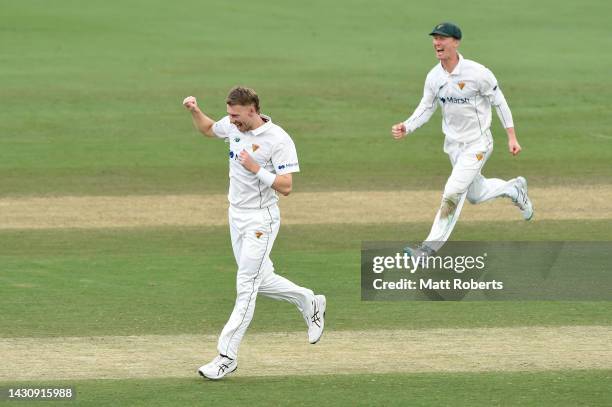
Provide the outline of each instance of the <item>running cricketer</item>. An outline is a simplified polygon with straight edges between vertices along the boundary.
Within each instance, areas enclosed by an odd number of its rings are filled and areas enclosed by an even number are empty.
[[[215,122],[200,110],[195,97],[191,96],[184,99],[183,104],[191,113],[194,125],[205,136],[222,139],[229,143],[229,222],[232,245],[237,267],[237,296],[234,308],[218,340],[218,355],[209,363],[200,367],[197,372],[202,376],[215,381],[236,370],[239,345],[253,317],[257,294],[293,303],[303,315],[308,327],[308,341],[313,344],[318,342],[323,332],[326,306],[326,298],[322,295],[316,295],[309,289],[301,287],[276,274],[269,256],[280,226],[280,216],[277,192],[288,196],[292,189],[292,174],[299,171],[297,153],[291,137],[269,117],[260,113],[259,98],[253,89],[242,87],[233,87],[226,99],[228,115]]]
[[[437,25],[431,32],[435,54],[440,63],[432,68],[426,78],[422,100],[412,115],[405,121],[392,126],[392,136],[398,140],[413,132],[428,121],[439,105],[442,111],[442,130],[445,135],[444,150],[449,156],[453,168],[444,188],[441,205],[429,234],[421,246],[415,249],[409,247],[405,250],[411,255],[431,255],[441,248],[450,236],[466,198],[470,203],[475,204],[499,197],[508,197],[520,209],[525,220],[530,220],[534,214],[533,206],[527,194],[527,180],[522,176],[508,181],[483,177],[481,170],[493,151],[493,138],[490,130],[491,120],[491,106],[495,107],[499,118],[507,133],[509,152],[515,156],[522,150],[515,133],[511,112],[495,77],[491,71],[479,63],[466,59],[457,51],[462,38],[462,31],[454,24],[446,22]]]

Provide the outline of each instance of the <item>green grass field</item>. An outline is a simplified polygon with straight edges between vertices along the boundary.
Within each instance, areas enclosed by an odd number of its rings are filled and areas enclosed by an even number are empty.
[[[447,158],[442,154],[439,112],[414,138],[398,147],[389,136],[390,125],[406,118],[419,101],[426,72],[435,64],[428,34],[435,21],[451,17],[462,24],[466,35],[461,51],[491,68],[499,78],[514,114],[519,138],[526,151],[518,161],[506,154],[500,125],[495,117],[493,131],[498,137],[497,151],[486,167],[489,172],[509,177],[519,170],[535,185],[608,182],[611,174],[610,104],[611,84],[607,72],[612,56],[600,51],[612,45],[607,30],[608,2],[591,0],[579,4],[503,2],[492,5],[485,1],[456,5],[450,2],[416,7],[400,1],[385,2],[378,8],[366,1],[297,3],[266,2],[266,6],[240,1],[230,6],[222,1],[184,3],[181,7],[171,7],[162,2],[128,1],[82,5],[72,1],[59,1],[50,6],[36,0],[2,4],[3,52],[0,69],[3,79],[0,115],[2,126],[0,174],[0,192],[11,195],[112,194],[224,191],[226,187],[225,144],[201,143],[180,103],[185,95],[196,95],[207,112],[217,118],[225,113],[224,96],[235,83],[249,84],[261,93],[263,110],[292,134],[299,148],[303,172],[298,183],[301,190],[344,189],[437,188],[448,175]]]
[[[610,371],[593,372],[576,371],[572,372],[481,374],[358,375],[300,377],[289,380],[284,377],[252,378],[241,378],[235,377],[223,382],[202,382],[197,379],[136,380],[122,381],[113,380],[97,381],[84,381],[77,387],[77,398],[82,405],[114,405],[120,404],[137,406],[176,405],[238,405],[244,404],[274,406],[280,405],[305,406],[316,404],[346,406],[370,406],[374,405],[395,406],[429,406],[433,405],[474,406],[506,406],[510,405],[531,406],[553,405],[558,406],[605,406],[609,401]],[[55,406],[72,406],[73,402],[53,402]],[[37,402],[31,405],[41,405]]]
[[[96,2],[22,0],[0,4],[3,51],[0,60],[0,199],[19,197],[195,194],[224,193],[227,188],[227,145],[199,137],[181,103],[183,97],[194,94],[205,111],[216,119],[224,115],[226,91],[236,83],[251,86],[261,94],[263,110],[295,138],[302,171],[295,179],[295,191],[402,190],[441,189],[451,167],[442,151],[439,111],[414,137],[395,143],[389,133],[390,125],[406,118],[420,100],[424,77],[435,61],[427,34],[436,22],[451,19],[464,29],[463,56],[482,62],[495,72],[511,107],[524,153],[513,159],[506,151],[503,131],[494,113],[495,152],[483,173],[508,179],[522,173],[533,188],[611,185],[612,170],[612,92],[609,20],[612,4],[594,0],[574,4],[524,1],[412,4],[398,1],[264,2],[187,1],[176,5],[160,1]],[[235,292],[235,268],[227,228],[159,226],[142,228],[9,230],[0,228],[0,338],[33,338],[144,335],[218,334],[232,309]],[[612,368],[517,372],[375,373],[260,377],[235,375],[220,383],[203,382],[198,378],[151,378],[112,380],[61,380],[49,376],[29,384],[68,384],[77,388],[77,404],[88,405],[314,405],[603,406],[609,404]],[[361,225],[283,225],[272,255],[278,272],[329,297],[329,332],[386,329],[403,329],[612,325],[612,302],[360,302],[359,247],[362,240],[415,240],[427,234],[429,222]],[[458,223],[453,240],[612,240],[612,219],[586,220],[578,215],[572,220],[548,220],[530,224],[513,221]],[[249,333],[302,332],[305,325],[291,306],[261,298]],[[1,375],[0,386],[18,383]],[[214,355],[203,354],[194,368]]]

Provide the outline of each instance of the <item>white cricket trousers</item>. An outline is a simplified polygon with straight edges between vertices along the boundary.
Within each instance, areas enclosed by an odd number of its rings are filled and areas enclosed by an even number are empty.
[[[257,295],[262,294],[268,297],[293,303],[304,316],[311,310],[314,293],[309,289],[298,286],[285,278],[274,273],[273,264],[269,256],[280,226],[280,212],[277,205],[262,209],[239,209],[230,205],[229,212],[229,221],[232,245],[234,254],[238,268],[236,285],[237,295],[234,308],[228,321],[223,329],[218,342],[218,352],[236,360],[241,341],[253,317]]]
[[[459,216],[466,198],[471,204],[478,204],[499,197],[508,197],[516,199],[516,193],[513,185],[516,179],[507,181],[494,178],[486,178],[481,174],[481,170],[493,151],[493,142],[489,131],[487,139],[468,144],[464,143],[457,143],[445,146],[453,168],[445,186],[441,206],[437,213],[431,230],[425,241],[428,246],[436,251],[440,249],[449,238]],[[450,204],[450,213],[446,218],[440,215],[447,212]]]

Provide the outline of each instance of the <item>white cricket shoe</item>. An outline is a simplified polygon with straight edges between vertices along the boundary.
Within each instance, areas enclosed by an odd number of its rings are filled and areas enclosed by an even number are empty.
[[[325,320],[326,302],[326,297],[323,295],[315,295],[312,305],[311,313],[305,317],[308,327],[308,337],[309,343],[313,344],[317,343],[320,339],[323,333]]]
[[[513,200],[514,205],[518,207],[521,210],[523,218],[527,221],[531,220],[534,213],[534,209],[531,201],[528,196],[527,191],[527,181],[524,177],[520,176],[516,178],[514,186],[517,192],[517,196],[516,200]]]
[[[198,370],[198,372],[201,376],[211,380],[218,380],[229,374],[233,372],[237,369],[237,362],[235,359],[231,359],[224,355],[220,355],[216,357],[209,363],[200,367]]]

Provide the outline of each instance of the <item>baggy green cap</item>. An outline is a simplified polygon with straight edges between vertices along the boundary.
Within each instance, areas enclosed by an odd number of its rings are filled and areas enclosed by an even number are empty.
[[[443,36],[457,38],[455,39],[461,40],[462,36],[462,32],[458,26],[452,23],[448,22],[444,22],[435,26],[431,33],[428,35],[439,35]]]

